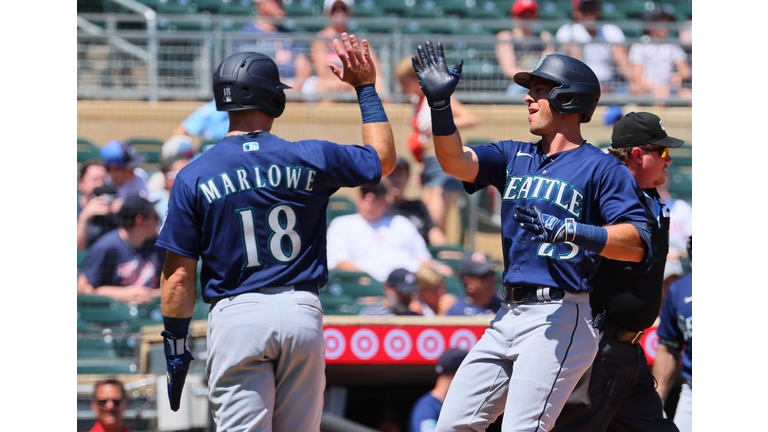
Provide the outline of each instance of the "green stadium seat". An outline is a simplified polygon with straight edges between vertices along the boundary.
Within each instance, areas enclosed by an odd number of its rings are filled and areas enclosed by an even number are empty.
[[[383,284],[375,279],[365,272],[349,271],[334,271],[329,272],[329,278],[328,283],[324,289],[329,293],[335,295],[348,295],[354,298],[373,296],[383,296]]]
[[[301,17],[322,16],[322,6],[318,7],[312,0],[294,0],[291,2],[285,4],[286,17]]]
[[[129,138],[128,140],[135,149],[140,153],[144,154],[147,158],[146,163],[159,163],[163,141],[151,138]]]
[[[222,6],[223,2],[222,0],[193,0],[192,3],[196,5],[197,13],[206,12],[206,11],[212,14],[216,14]]]
[[[409,8],[414,7],[407,4],[406,0],[376,0],[377,6],[387,13],[402,17],[405,17],[406,12]]]
[[[86,139],[82,138],[77,138],[77,161],[79,165],[86,161],[92,159],[101,160],[100,148],[96,147],[93,143]]]
[[[247,16],[255,16],[256,13],[254,5],[252,0],[222,0],[222,4],[218,11],[219,15]]]
[[[77,360],[77,374],[103,374],[107,375],[136,374],[138,371],[138,361],[133,358],[85,358]]]
[[[327,293],[326,294],[322,289],[319,295],[324,315],[357,315],[362,307],[356,303],[354,297],[347,295],[335,295]]]
[[[362,3],[354,5],[353,14],[354,17],[367,18],[379,18],[385,16],[385,11],[381,8],[373,1],[363,1]]]
[[[138,318],[138,308],[121,303],[107,297],[95,295],[85,295],[79,294],[77,297],[77,306],[78,318],[95,326],[102,327],[127,326]]]
[[[110,334],[104,335],[98,333],[88,334],[78,335],[77,346],[77,358],[113,358],[117,357],[114,340]]]
[[[349,198],[342,196],[330,196],[329,203],[327,209],[327,223],[329,226],[333,219],[339,216],[352,214],[356,213],[355,203]]]
[[[674,163],[668,166],[667,173],[667,187],[670,194],[675,198],[682,199],[690,203],[692,202],[692,171],[690,166],[686,167],[679,167],[674,165]]]
[[[447,294],[452,294],[458,296],[462,296],[466,295],[466,292],[461,281],[458,277],[455,276],[445,277],[445,285]]]
[[[467,18],[476,19],[509,19],[509,8],[504,8],[496,2],[492,1],[486,1],[482,2],[478,2],[475,6],[468,9],[467,14]]]
[[[456,271],[458,268],[461,262],[468,253],[468,251],[461,245],[450,245],[438,246],[430,245],[428,248],[434,259],[442,262],[448,265]]]
[[[87,249],[77,249],[77,267],[79,270],[87,257],[88,253]]]

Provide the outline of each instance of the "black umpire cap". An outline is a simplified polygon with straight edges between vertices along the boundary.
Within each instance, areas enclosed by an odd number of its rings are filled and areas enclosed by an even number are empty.
[[[630,112],[618,121],[614,126],[611,138],[611,147],[615,148],[634,147],[648,144],[652,144],[664,147],[675,148],[682,146],[684,141],[667,135],[663,123],[659,117],[654,114],[646,112]]]

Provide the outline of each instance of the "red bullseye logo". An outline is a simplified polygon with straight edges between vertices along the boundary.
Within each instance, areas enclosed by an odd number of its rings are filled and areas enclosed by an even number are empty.
[[[657,328],[647,329],[643,338],[642,343],[643,348],[647,356],[651,359],[655,359],[657,353],[658,345],[658,341]]]
[[[351,338],[350,343],[350,348],[356,357],[363,360],[367,360],[373,357],[378,352],[379,346],[379,340],[375,333],[369,329],[362,328],[356,331]]]
[[[410,335],[405,330],[399,329],[393,329],[386,334],[383,343],[384,350],[389,357],[396,360],[401,360],[407,357],[412,352],[412,341]]]
[[[420,355],[426,359],[431,360],[437,359],[445,350],[445,341],[443,336],[439,331],[432,329],[428,329],[421,332],[417,338],[416,346]]]
[[[465,329],[461,329],[454,332],[451,336],[449,342],[449,347],[462,349],[463,350],[468,351],[475,345],[477,341],[477,337],[472,331]]]
[[[339,330],[331,328],[323,331],[326,347],[325,358],[332,360],[336,359],[342,356],[346,348],[346,344],[344,336]]]

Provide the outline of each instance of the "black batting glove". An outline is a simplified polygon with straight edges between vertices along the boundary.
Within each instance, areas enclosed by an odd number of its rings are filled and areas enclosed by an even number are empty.
[[[440,110],[444,109],[450,105],[450,98],[458,84],[461,74],[463,63],[463,59],[458,61],[452,70],[449,70],[446,64],[443,46],[441,42],[437,42],[437,51],[436,53],[430,41],[425,41],[426,51],[420,44],[418,47],[418,59],[415,55],[412,58],[413,67],[419,79],[420,85],[430,107],[435,110]]]
[[[575,224],[574,219],[567,219],[563,221],[554,216],[542,213],[538,208],[534,207],[532,209],[524,207],[518,205],[514,208],[518,211],[513,215],[513,219],[519,222],[522,228],[537,235],[530,239],[535,243],[561,243],[574,240],[571,238],[567,238],[567,233],[572,233],[576,231],[572,230],[567,230],[567,224]]]
[[[167,365],[167,384],[170,403],[172,411],[178,411],[180,403],[183,388],[190,364],[194,359],[190,352],[186,349],[186,338],[177,338],[166,330],[161,333],[164,339],[164,349]]]

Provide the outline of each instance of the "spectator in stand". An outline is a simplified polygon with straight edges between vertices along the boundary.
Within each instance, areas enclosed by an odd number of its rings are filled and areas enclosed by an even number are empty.
[[[150,193],[149,200],[155,203],[155,210],[160,219],[160,223],[158,229],[162,226],[162,222],[165,218],[169,201],[171,189],[174,183],[176,176],[180,170],[189,164],[190,160],[184,155],[176,155],[161,160],[161,172],[164,182],[163,189]]]
[[[437,421],[449,387],[452,381],[456,371],[468,353],[467,351],[456,348],[452,348],[447,350],[441,355],[435,368],[438,375],[435,385],[430,391],[418,399],[414,404],[411,411],[408,423],[408,432],[434,432]]]
[[[78,278],[77,294],[106,296],[124,303],[132,303],[145,304],[160,295],[159,282],[165,255],[155,245],[159,219],[154,209],[153,204],[138,194],[134,194],[127,197],[120,210],[119,217],[119,227],[105,234],[90,247]]]
[[[495,48],[496,57],[502,72],[507,78],[512,79],[517,72],[531,72],[542,57],[555,52],[552,36],[548,31],[537,28],[538,14],[538,4],[533,0],[516,0],[511,8],[510,13],[512,25],[511,30],[503,30],[496,35],[497,40]],[[507,89],[507,93],[511,95],[527,93],[527,89],[513,82]]]
[[[187,136],[199,139],[202,146],[206,143],[213,143],[217,142],[225,137],[229,129],[229,119],[226,112],[217,111],[214,100],[211,101],[199,107],[176,127],[171,134],[171,138],[182,136]]]
[[[102,146],[101,153],[102,159],[107,166],[108,174],[105,183],[114,187],[117,193],[117,198],[122,200],[115,205],[120,205],[125,198],[130,195],[136,193],[146,197],[148,192],[148,174],[140,167],[146,160],[146,156],[138,152],[135,147],[125,140],[113,140]]]
[[[394,316],[397,315],[420,315],[408,309],[413,298],[419,287],[416,282],[416,276],[411,272],[405,269],[400,268],[392,271],[387,279],[383,284],[383,288],[384,298],[379,302],[362,308],[358,315]]]
[[[386,186],[387,193],[386,197],[389,204],[387,214],[394,215],[401,215],[409,219],[417,228],[427,244],[431,246],[441,246],[446,244],[446,238],[445,234],[442,230],[435,226],[423,201],[420,199],[409,200],[405,198],[405,189],[410,177],[410,164],[407,159],[398,155],[396,169],[388,176],[382,179],[382,183]]]
[[[123,383],[116,379],[106,379],[97,382],[94,387],[93,399],[91,401],[91,409],[96,415],[97,419],[93,427],[89,432],[131,432],[124,424],[123,414],[127,406],[127,402],[126,395]]]
[[[81,168],[77,187],[79,192],[78,200],[77,235],[77,248],[83,250],[87,249],[91,245],[103,234],[118,227],[115,213],[119,210],[119,203],[114,204],[116,191],[110,186],[104,185],[107,174],[106,166],[102,162],[95,160],[85,161]]]
[[[234,48],[235,52],[257,52],[268,56],[274,60],[277,65],[281,81],[291,87],[284,92],[301,92],[304,82],[312,75],[311,64],[305,54],[306,48],[288,37],[290,31],[283,26],[281,21],[286,15],[283,0],[254,0],[257,15],[253,21],[240,29],[241,34],[258,36],[258,39],[247,39],[236,41]]]
[[[325,0],[324,5],[324,14],[329,18],[329,25],[317,33],[317,38],[311,43],[311,61],[314,75],[306,80],[302,90],[305,94],[346,92],[354,90],[337,78],[329,67],[329,64],[335,64],[338,68],[342,66],[332,42],[334,38],[340,38],[341,33],[350,32],[347,27],[348,18],[352,16],[354,0]],[[372,48],[370,52],[377,72],[376,85],[377,92],[382,93],[385,89],[386,81],[382,75],[380,61]]]
[[[583,61],[595,72],[601,85],[601,94],[620,93],[626,92],[626,86],[621,82],[632,76],[625,43],[626,38],[623,32],[617,25],[609,23],[597,24],[601,19],[602,5],[600,0],[572,0],[572,16],[575,22],[565,24],[558,29],[555,36],[556,41],[562,44],[563,53]]]
[[[686,54],[678,43],[670,43],[668,26],[675,22],[674,11],[671,5],[652,2],[647,2],[643,19],[646,26],[645,35],[641,38],[641,42],[632,44],[629,50],[629,61],[631,65],[632,74],[630,88],[632,93],[640,95],[649,95],[659,98],[666,98],[672,96],[691,96],[690,90],[683,88],[683,82],[691,77],[691,68],[688,62]]]
[[[457,302],[456,296],[446,293],[445,277],[434,268],[428,265],[424,265],[415,273],[417,282],[419,289],[416,294],[410,305],[410,310],[426,317],[440,316],[444,316],[449,309]]]
[[[407,145],[420,165],[420,176],[422,188],[421,199],[425,204],[435,225],[446,235],[446,229],[448,214],[456,205],[461,196],[465,195],[462,182],[444,172],[435,155],[434,144],[432,138],[432,131],[430,110],[420,86],[418,78],[413,68],[411,56],[406,56],[399,61],[394,70],[394,75],[398,79],[401,92],[410,97],[414,110],[411,122],[412,130],[407,138]],[[476,116],[453,96],[450,97],[454,122],[459,131],[475,126],[477,122]]]
[[[458,271],[466,295],[458,298],[456,303],[447,311],[446,315],[468,316],[481,315],[495,315],[501,306],[501,298],[498,293],[500,287],[496,273],[497,269],[496,264],[487,256],[478,251],[467,256],[460,265]]]
[[[426,244],[413,223],[403,216],[386,214],[389,205],[386,198],[386,188],[380,183],[375,186],[365,186],[360,188],[360,195],[355,204],[356,214],[340,216],[333,219],[328,228],[327,238],[328,268],[332,270],[367,272],[370,276],[379,281],[384,282],[393,270],[401,267],[415,273],[422,264],[431,264],[433,260]]]

